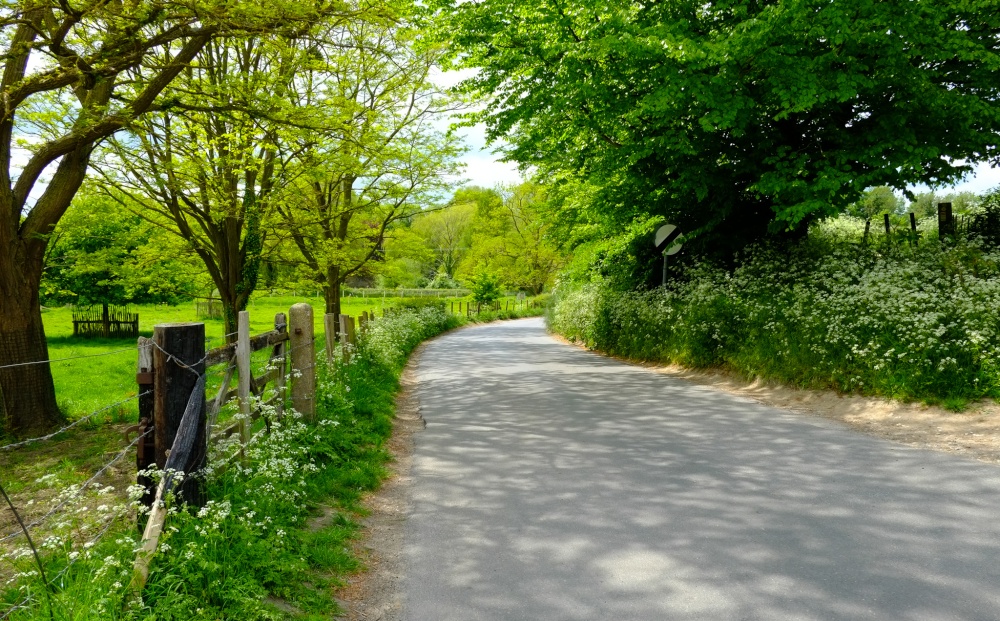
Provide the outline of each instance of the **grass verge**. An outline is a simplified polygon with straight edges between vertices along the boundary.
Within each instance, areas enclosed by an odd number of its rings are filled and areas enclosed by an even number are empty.
[[[383,445],[391,433],[395,392],[408,355],[422,340],[460,324],[461,320],[433,307],[401,311],[375,322],[359,343],[348,364],[339,361],[322,367],[317,393],[318,419],[312,424],[290,415],[249,446],[247,463],[232,458],[237,448],[230,445],[217,448],[205,477],[210,503],[196,510],[174,505],[145,591],[139,599],[128,589],[137,538],[133,504],[116,498],[110,489],[105,504],[95,507],[91,497],[68,507],[65,527],[50,529],[40,546],[46,575],[51,585],[51,613],[29,551],[25,546],[6,548],[2,562],[8,564],[8,582],[0,587],[0,614],[23,603],[9,618],[18,621],[55,618],[59,621],[101,619],[322,619],[336,612],[332,591],[342,577],[359,566],[349,549],[362,496],[377,487],[385,476],[388,453]],[[63,481],[51,478],[45,480],[58,496]]]

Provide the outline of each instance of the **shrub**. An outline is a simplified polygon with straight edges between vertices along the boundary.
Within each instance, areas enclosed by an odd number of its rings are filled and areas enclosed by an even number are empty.
[[[472,293],[474,301],[478,303],[491,303],[502,297],[503,293],[500,286],[499,277],[493,274],[482,272],[475,277],[472,282]]]

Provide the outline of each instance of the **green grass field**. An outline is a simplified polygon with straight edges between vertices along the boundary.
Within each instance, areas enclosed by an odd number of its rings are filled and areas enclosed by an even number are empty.
[[[136,357],[135,343],[128,339],[97,339],[72,337],[72,314],[69,306],[43,310],[43,317],[49,349],[49,359],[56,361],[51,365],[59,406],[68,419],[73,420],[100,409],[135,396],[137,388],[135,383]],[[162,323],[199,321],[205,323],[208,349],[222,345],[224,341],[224,325],[222,319],[200,318],[192,302],[178,306],[150,305],[135,306],[139,314],[141,336],[152,336],[154,326]],[[262,295],[254,298],[247,309],[250,313],[251,335],[272,330],[275,315],[280,312],[286,313],[294,303],[308,302],[314,309],[315,333],[319,342],[323,340],[324,299],[316,297],[270,296]],[[356,317],[366,310],[381,315],[383,309],[405,303],[407,299],[344,297],[342,301],[342,312]],[[94,422],[131,422],[137,420],[137,406],[134,400],[106,410]],[[447,309],[460,300],[467,304],[470,298],[440,298]],[[263,365],[268,354],[262,351],[255,354],[255,361]],[[514,298],[503,298],[500,303],[514,302]]]
[[[43,313],[50,360],[57,360],[51,365],[59,405],[66,416],[71,420],[135,395],[136,350],[135,343],[128,339],[97,339],[72,337],[72,310],[67,307],[47,309]],[[143,305],[135,307],[139,314],[141,336],[152,336],[154,326],[162,323],[199,321],[205,323],[208,349],[224,344],[224,325],[221,319],[198,318],[193,302],[177,306]],[[313,306],[316,336],[322,341],[324,301],[320,298],[280,297],[261,296],[254,299],[248,308],[252,335],[272,330],[275,315],[280,312],[287,313],[293,303],[306,302]],[[367,310],[381,313],[381,300],[343,298],[343,313],[356,316]],[[100,419],[107,422],[121,422],[137,420],[136,403],[132,401],[120,407],[110,409]],[[399,301],[387,300],[386,304],[391,306]]]

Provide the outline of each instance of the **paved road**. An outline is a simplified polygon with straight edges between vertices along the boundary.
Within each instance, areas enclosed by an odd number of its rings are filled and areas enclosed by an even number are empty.
[[[410,621],[567,620],[640,621],[787,620],[1000,620],[1000,469],[863,436],[832,422],[791,414],[562,345],[547,336],[539,319],[468,328],[430,343],[421,360],[419,397],[428,428],[416,437],[411,513],[405,529],[405,618]]]

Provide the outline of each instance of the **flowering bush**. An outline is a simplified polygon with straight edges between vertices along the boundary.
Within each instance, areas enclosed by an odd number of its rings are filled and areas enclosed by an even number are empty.
[[[873,242],[866,246],[843,241],[847,233],[842,223],[791,251],[759,246],[748,251],[734,270],[701,263],[688,271],[686,280],[654,291],[621,293],[600,282],[559,291],[548,321],[552,329],[601,351],[637,359],[669,361],[696,366],[724,365],[750,375],[773,377],[801,385],[880,394],[901,398],[946,399],[958,404],[963,400],[1000,395],[1000,251],[986,251],[969,241],[946,247],[928,241],[915,248],[900,244],[890,247]]]

